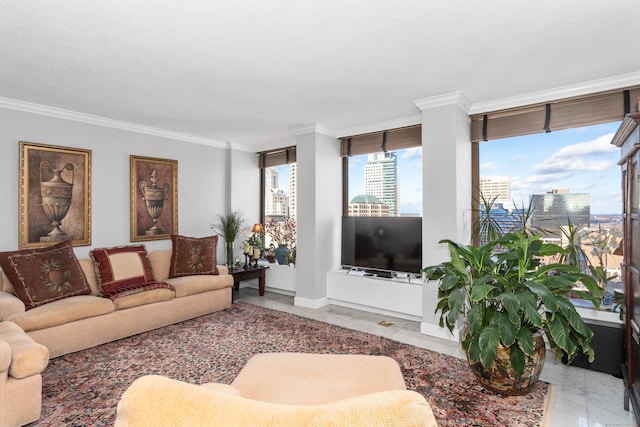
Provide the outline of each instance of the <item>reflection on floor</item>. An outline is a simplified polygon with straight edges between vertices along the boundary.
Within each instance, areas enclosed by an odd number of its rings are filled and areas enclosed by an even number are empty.
[[[583,427],[616,426],[636,426],[636,421],[632,412],[625,411],[623,407],[623,381],[614,376],[581,368],[566,366],[555,359],[549,351],[541,379],[556,385],[556,397],[550,427],[560,427],[577,426]],[[259,297],[257,289],[242,287],[236,297],[245,302],[302,316],[385,337],[406,343],[462,358],[464,355],[457,344],[453,342],[428,336],[420,333],[420,323],[339,306],[331,305],[316,309],[294,306],[293,297],[267,291],[263,297]]]

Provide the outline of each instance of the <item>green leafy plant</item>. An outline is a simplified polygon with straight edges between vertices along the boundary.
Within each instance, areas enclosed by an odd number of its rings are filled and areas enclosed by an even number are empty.
[[[226,247],[227,265],[233,265],[233,245],[240,235],[244,222],[242,215],[237,211],[218,215],[217,222],[211,225],[212,230],[223,237],[226,242]]]
[[[516,231],[477,247],[464,245],[448,240],[441,240],[449,247],[450,261],[427,267],[422,271],[427,279],[439,281],[436,313],[440,312],[440,326],[453,331],[455,324],[463,318],[466,323],[466,332],[463,336],[462,345],[472,363],[480,362],[486,370],[496,358],[499,344],[510,349],[510,360],[516,375],[522,376],[525,366],[525,356],[532,356],[534,351],[534,334],[543,330],[557,358],[566,357],[570,363],[581,351],[588,356],[589,361],[593,361],[595,356],[591,343],[593,333],[584,322],[567,295],[577,282],[581,283],[590,291],[584,295],[597,307],[604,292],[592,277],[583,273],[575,266],[559,263],[543,264],[544,261],[564,252],[560,246],[543,242],[540,234],[529,235]],[[501,252],[494,253],[498,245]]]
[[[491,198],[486,197],[480,191],[479,196],[480,198],[477,203],[479,207],[476,214],[477,218],[473,225],[472,232],[472,237],[481,243],[485,243],[502,237],[505,233],[500,222],[494,215],[495,208],[494,208],[498,195]]]

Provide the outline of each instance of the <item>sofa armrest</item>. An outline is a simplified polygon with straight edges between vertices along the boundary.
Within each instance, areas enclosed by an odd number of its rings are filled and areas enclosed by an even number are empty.
[[[12,357],[10,345],[4,341],[0,341],[0,373],[2,373],[1,377],[6,379],[7,375],[7,370],[8,372],[11,362],[11,357]]]
[[[7,320],[11,315],[25,312],[25,305],[17,296],[12,293],[0,291],[0,320]]]
[[[227,266],[223,265],[217,265],[218,273],[220,275],[225,275],[229,274],[229,271]]]
[[[402,426],[437,426],[434,416],[424,397],[414,391],[396,390],[374,393],[321,405],[289,405],[266,403],[215,391],[208,388],[194,385],[160,376],[145,376],[136,380],[123,395],[117,407],[116,427],[167,426],[247,426],[251,425],[270,426],[287,426],[302,425],[312,427],[355,425]]]
[[[49,361],[49,352],[47,347],[41,344],[37,343],[29,336],[15,323],[8,321],[0,322],[0,343],[6,343],[9,347],[9,356],[10,362],[8,370],[11,377],[19,379],[25,378],[39,374],[45,369]]]

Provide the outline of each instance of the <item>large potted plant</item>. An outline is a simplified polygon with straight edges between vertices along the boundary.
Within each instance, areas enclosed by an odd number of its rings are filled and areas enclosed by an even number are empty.
[[[530,391],[537,381],[544,365],[545,351],[544,334],[557,358],[565,358],[570,363],[582,351],[592,362],[595,356],[590,344],[593,333],[581,318],[568,296],[577,283],[582,283],[587,291],[577,291],[597,307],[604,292],[593,278],[571,265],[549,262],[564,250],[558,245],[544,243],[540,235],[525,234],[517,230],[478,247],[464,245],[448,240],[442,240],[449,248],[450,260],[437,265],[427,267],[422,271],[427,279],[439,281],[436,313],[440,312],[440,325],[452,331],[458,322],[461,332],[461,343],[471,366],[479,381],[486,388],[505,395],[522,395]]]
[[[234,255],[233,248],[234,242],[238,239],[244,223],[244,219],[240,213],[236,211],[237,212],[229,212],[225,214],[219,214],[217,222],[211,225],[212,230],[223,237],[226,243],[226,263],[230,268],[234,263]]]

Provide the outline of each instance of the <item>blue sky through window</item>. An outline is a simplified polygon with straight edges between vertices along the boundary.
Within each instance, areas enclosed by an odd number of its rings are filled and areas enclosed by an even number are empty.
[[[590,193],[591,214],[618,214],[622,211],[620,169],[617,163],[620,157],[620,150],[610,143],[621,122],[610,123],[510,138],[480,143],[480,176],[510,176],[511,188],[511,197],[518,205],[527,204],[531,194],[542,194],[554,189],[568,188],[571,193]]]

